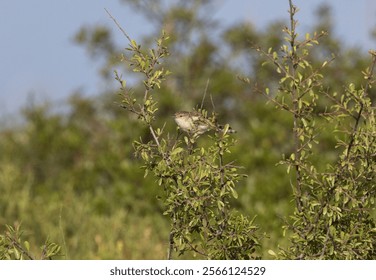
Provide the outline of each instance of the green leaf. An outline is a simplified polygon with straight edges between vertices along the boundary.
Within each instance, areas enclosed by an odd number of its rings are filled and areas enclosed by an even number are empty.
[[[171,152],[172,157],[173,156],[176,155],[184,151],[184,149],[180,147],[176,148]]]
[[[271,256],[277,257],[277,254],[272,250],[268,250],[268,254],[273,255]]]
[[[224,203],[220,200],[218,200],[217,203],[218,209],[222,210],[224,207]]]
[[[138,48],[138,46],[135,40],[132,39],[131,42],[131,46],[136,49]]]
[[[236,199],[238,198],[238,194],[235,189],[231,187],[230,189],[233,197]]]
[[[27,251],[31,250],[30,249],[30,245],[28,241],[24,241],[24,245]]]

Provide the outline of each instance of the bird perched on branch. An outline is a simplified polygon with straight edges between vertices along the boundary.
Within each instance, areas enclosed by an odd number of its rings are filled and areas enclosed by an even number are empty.
[[[188,112],[186,111],[180,111],[176,113],[175,112],[174,117],[175,121],[181,130],[188,133],[188,134],[199,135],[211,130],[220,131],[224,133],[233,133],[237,132],[227,125],[225,126],[219,125],[214,121],[208,118],[203,114],[197,111]]]

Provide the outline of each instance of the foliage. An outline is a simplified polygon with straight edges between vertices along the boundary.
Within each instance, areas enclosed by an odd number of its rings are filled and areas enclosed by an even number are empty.
[[[360,49],[347,47],[333,32],[330,9],[324,5],[319,7],[315,25],[308,29],[329,31],[301,39],[296,30],[296,13],[283,34],[284,21],[276,21],[262,30],[249,22],[240,22],[230,26],[219,25],[211,16],[217,1],[169,1],[141,1],[125,0],[125,4],[134,7],[152,22],[151,32],[145,37],[130,45],[133,66],[129,68],[127,57],[119,58],[122,49],[115,42],[114,29],[103,26],[85,26],[77,33],[76,42],[88,50],[93,59],[99,59],[105,84],[112,86],[114,69],[127,78],[127,85],[118,74],[124,103],[114,107],[114,90],[107,90],[99,96],[88,98],[77,92],[66,102],[55,105],[26,103],[21,123],[0,127],[0,232],[9,232],[7,224],[20,234],[19,223],[26,233],[17,243],[25,249],[25,239],[30,245],[30,252],[40,252],[39,244],[44,244],[47,236],[61,246],[61,252],[52,258],[79,259],[164,259],[170,240],[181,255],[172,258],[222,258],[349,259],[374,258],[374,220],[376,216],[374,204],[374,82],[368,56]],[[238,131],[235,137],[218,133],[205,134],[197,138],[179,134],[171,116],[176,111],[194,108],[211,120],[229,124]],[[170,38],[155,48],[155,39],[163,28]],[[246,77],[253,86],[239,82],[238,77]],[[121,106],[134,110],[136,114],[125,114]],[[210,95],[199,108],[204,93]],[[166,52],[165,46],[172,55],[159,57]],[[39,259],[42,253],[29,253]],[[227,230],[216,232],[219,225]],[[136,66],[142,73],[132,73]],[[245,248],[238,254],[241,242]],[[195,187],[194,181],[204,187]],[[147,169],[150,175],[143,177]],[[244,216],[257,217],[250,220]],[[154,49],[154,53],[143,50]],[[258,236],[265,231],[264,238]]]
[[[33,260],[37,259],[30,253],[30,245],[28,241],[22,241],[21,237],[23,233],[20,229],[19,225],[14,228],[10,226],[6,226],[7,229],[4,235],[0,235],[0,260],[11,260],[9,259],[22,260],[24,259]],[[40,255],[41,260],[51,259],[59,254],[61,247],[56,244],[51,242],[47,239],[44,244],[41,248],[42,251]]]
[[[364,71],[365,85],[357,90],[354,84],[349,84],[342,95],[323,88],[321,69],[329,63],[325,60],[320,68],[315,69],[307,58],[311,47],[317,43],[322,34],[307,35],[304,41],[297,40],[295,13],[297,9],[290,0],[290,27],[283,29],[287,36],[286,42],[278,53],[271,48],[266,52],[259,50],[274,65],[276,70],[281,76],[277,93],[273,95],[267,87],[264,94],[278,107],[292,116],[292,127],[294,148],[292,153],[284,158],[281,163],[286,164],[288,175],[294,170],[295,181],[291,184],[295,203],[295,211],[285,228],[292,231],[291,239],[292,245],[287,249],[281,249],[280,256],[289,259],[375,259],[375,237],[376,229],[372,214],[374,208],[376,164],[375,160],[376,144],[375,110],[369,97],[369,90],[374,82],[373,72],[376,62],[375,52],[370,52],[372,56],[372,65]],[[325,118],[334,124],[334,131],[340,133],[336,146],[340,151],[338,159],[335,164],[328,164],[326,169],[321,172],[312,160],[315,145],[319,143],[320,129],[317,125],[319,118]],[[318,107],[318,100],[325,97],[333,104],[322,113]]]
[[[102,116],[113,113],[104,110],[93,100],[74,95],[70,101],[70,111],[64,115],[52,112],[45,106],[31,106],[24,110],[26,124],[17,130],[5,129],[1,132],[0,185],[1,190],[0,203],[1,214],[0,221],[2,232],[6,230],[5,224],[20,224],[29,233],[26,239],[29,243],[31,252],[38,250],[38,244],[44,244],[46,236],[63,247],[58,258],[71,259],[127,259],[163,258],[166,250],[162,246],[164,236],[168,234],[164,219],[156,214],[161,212],[159,203],[155,199],[157,192],[153,189],[146,189],[135,187],[141,184],[142,173],[139,167],[132,162],[132,146],[127,144],[132,136],[129,121],[123,118],[112,122]],[[146,238],[156,245],[139,248],[138,244],[143,244]],[[152,186],[152,181],[142,180]]]
[[[145,89],[143,97],[140,101],[125,86],[126,82],[115,71],[116,77],[121,86],[122,98],[122,107],[137,116],[141,123],[150,129],[151,140],[146,142],[142,139],[132,142],[137,156],[142,158],[144,162],[145,176],[151,171],[158,180],[158,185],[162,186],[164,190],[163,203],[166,209],[164,214],[169,216],[171,225],[169,243],[168,259],[172,259],[172,250],[178,251],[179,255],[191,251],[209,259],[242,259],[256,258],[253,254],[259,242],[255,234],[257,227],[241,214],[232,211],[229,202],[231,197],[237,198],[235,186],[240,177],[236,166],[229,162],[225,163],[225,154],[230,152],[230,147],[234,143],[226,132],[218,132],[211,138],[211,142],[208,147],[198,145],[198,135],[192,135],[184,136],[184,142],[165,133],[164,128],[154,128],[155,113],[158,109],[157,102],[153,100],[152,90],[156,87],[160,88],[161,83],[170,72],[158,66],[162,59],[168,55],[167,49],[163,43],[169,39],[164,33],[157,41],[157,46],[147,53],[142,51],[139,45],[123,31],[130,43],[127,50],[131,52],[131,57],[126,59],[135,72],[140,72],[144,77],[143,84]],[[199,110],[204,118],[208,118],[206,110]],[[214,113],[211,120],[214,122]]]

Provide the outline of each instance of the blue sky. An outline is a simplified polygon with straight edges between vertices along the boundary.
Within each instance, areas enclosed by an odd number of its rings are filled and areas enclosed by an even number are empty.
[[[28,96],[32,95],[37,103],[47,100],[57,103],[62,102],[73,92],[79,90],[89,95],[98,93],[105,87],[98,74],[98,63],[93,61],[87,54],[84,49],[74,44],[73,37],[82,25],[105,24],[114,29],[118,42],[125,40],[104,11],[106,7],[133,38],[140,38],[141,34],[147,33],[146,19],[138,15],[127,6],[121,4],[120,0],[104,1],[82,0],[66,0],[62,1],[40,0],[29,1],[9,0],[0,0],[0,118],[14,114],[28,102]],[[361,46],[364,52],[371,48],[376,49],[376,42],[371,40],[369,33],[376,25],[376,0],[332,0],[328,1],[320,0],[295,0],[294,2],[300,9],[297,18],[300,22],[300,29],[308,28],[314,21],[314,11],[319,4],[325,2],[332,6],[335,26],[335,36],[343,38],[348,45],[355,46]],[[268,23],[277,19],[287,19],[288,0],[218,0],[217,10],[213,11],[214,15],[224,24],[245,20],[254,23],[258,28],[262,28]]]

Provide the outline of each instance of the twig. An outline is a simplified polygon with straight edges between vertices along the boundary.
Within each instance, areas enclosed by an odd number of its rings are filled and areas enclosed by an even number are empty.
[[[189,242],[187,242],[188,246],[194,251],[199,254],[203,256],[208,257],[208,255],[202,252],[197,249]]]
[[[206,85],[204,93],[201,104],[200,109],[202,110],[204,103],[204,102],[206,95],[210,80],[211,79],[208,79]]]
[[[215,107],[212,95],[210,93],[210,98],[213,110],[215,113]]]
[[[152,135],[158,147],[159,148],[160,148],[160,144],[158,138],[155,133],[153,128],[150,124],[149,127],[149,128]]]
[[[351,150],[354,144],[355,138],[356,133],[358,130],[359,123],[363,112],[364,106],[364,102],[360,99],[360,108],[358,113],[356,117],[356,119],[351,136],[348,147],[347,151],[346,158],[349,158]],[[376,62],[376,56],[371,53],[373,57],[371,67],[369,71],[368,76],[369,77],[363,92],[361,99],[365,97],[367,96],[369,88],[370,88],[371,78],[372,77]]]
[[[299,136],[298,132],[299,126],[300,111],[298,104],[299,98],[296,86],[293,84],[291,91],[291,96],[293,104],[294,120],[293,119],[294,133],[294,149],[296,154],[295,157],[296,159],[300,160],[301,156]],[[290,76],[295,79],[296,75],[296,69],[298,65],[296,59],[296,42],[295,40],[297,35],[296,32],[296,21],[293,16],[296,14],[297,10],[296,6],[294,6],[291,0],[289,0],[289,4],[290,8],[289,10],[290,16],[290,33],[291,41],[290,39],[291,51],[291,61],[293,65]],[[299,213],[302,213],[303,206],[302,199],[302,181],[301,166],[295,162],[296,178],[295,190],[296,196],[296,205]],[[303,215],[304,221],[306,217]]]
[[[133,41],[131,39],[120,25],[116,20],[110,13],[106,8],[104,8],[106,12],[114,22],[121,31],[125,37],[126,37],[129,42]]]
[[[174,245],[173,239],[173,235],[172,228],[169,234],[169,245],[167,255],[167,260],[171,260],[172,258],[173,245]]]
[[[13,246],[18,248],[21,252],[23,254],[27,256],[30,260],[34,260],[35,259],[31,254],[30,255],[28,251],[24,249],[20,243],[12,236],[11,237],[10,233],[6,233],[6,236]]]

